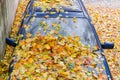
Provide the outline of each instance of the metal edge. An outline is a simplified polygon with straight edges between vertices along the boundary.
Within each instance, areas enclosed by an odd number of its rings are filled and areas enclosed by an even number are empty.
[[[92,29],[94,33],[96,40],[101,52],[101,54],[103,56],[104,60],[103,61],[105,68],[107,74],[108,80],[112,80],[113,78],[110,71],[106,58],[104,54],[103,55],[102,53],[104,53],[104,52],[101,45],[99,38],[96,31],[91,19],[85,7],[83,2],[81,1],[83,0],[79,0],[80,4],[81,5],[83,6],[81,6],[85,15],[88,19],[90,23]]]
[[[15,66],[11,66],[14,62],[14,60],[12,60],[9,66],[8,75],[8,79],[6,80],[11,80],[11,74],[14,67]],[[19,32],[24,20],[24,18],[26,14],[26,10],[28,9],[31,2],[35,0],[30,0],[26,8],[24,14],[23,12],[22,20],[19,30],[17,34],[18,36],[19,34]],[[15,48],[14,46],[13,52],[14,54]],[[13,54],[12,56],[14,56]]]

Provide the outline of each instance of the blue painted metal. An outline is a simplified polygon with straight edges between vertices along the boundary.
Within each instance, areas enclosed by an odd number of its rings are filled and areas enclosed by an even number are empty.
[[[32,5],[34,2],[34,0],[31,0],[31,2],[29,4],[23,17],[23,21],[22,21],[20,30],[19,30],[18,34],[23,34],[24,36],[26,32],[25,29],[21,26],[24,24],[30,23],[29,22],[32,17],[38,17],[42,18],[46,16],[46,15],[50,17],[48,18],[55,18],[59,16],[65,18],[70,18],[74,17],[78,18],[87,19],[93,32],[98,46],[99,46],[99,51],[102,53],[100,53],[104,59],[103,62],[105,67],[106,73],[108,76],[108,80],[111,80],[112,78],[112,77],[108,64],[106,59],[104,55],[105,54],[101,54],[103,53],[103,49],[100,42],[99,38],[93,24],[92,25],[92,21],[89,15],[88,14],[86,9],[82,1],[83,0],[79,0],[79,3],[81,7],[80,10],[71,10],[67,8],[62,8],[65,9],[66,12],[67,12],[69,13],[59,12],[54,11],[56,10],[53,9],[49,10],[45,13],[42,12],[41,9],[38,8],[34,9]],[[57,13],[54,14],[50,14],[49,11],[52,11]],[[26,17],[26,14],[28,14],[30,15]],[[25,39],[25,36],[24,37]],[[113,45],[112,46],[113,48]]]
[[[82,9],[72,9],[68,7],[66,8],[67,7],[61,7],[60,9],[65,11],[63,12],[82,12]],[[47,12],[57,12],[56,9],[52,8],[52,9],[44,11]],[[37,12],[42,12],[41,8],[39,7],[34,9],[36,13]],[[59,10],[59,12],[60,12],[60,11]]]
[[[82,17],[80,18],[84,17],[83,14],[84,13],[78,13],[74,12],[64,13],[63,12],[52,14],[48,13],[36,12],[35,11],[35,15],[38,17],[45,17],[47,14],[49,17],[50,18],[55,18],[59,16],[63,18],[68,17],[70,18],[71,16],[71,18],[76,16],[77,17]]]
[[[14,42],[16,41],[10,38],[6,38],[6,43],[11,46],[16,47],[17,45],[18,44]]]
[[[104,42],[104,44],[101,44],[103,49],[113,49],[114,47],[114,43],[108,42]]]

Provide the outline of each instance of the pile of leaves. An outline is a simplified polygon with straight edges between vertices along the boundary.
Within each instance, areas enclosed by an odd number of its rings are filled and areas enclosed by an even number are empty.
[[[14,60],[14,69],[11,75],[11,79],[13,80],[20,79],[20,80],[27,79],[40,80],[38,79],[45,80],[71,80],[69,79],[76,80],[80,80],[78,79],[86,80],[95,79],[93,80],[102,79],[106,79],[106,76],[103,74],[104,68],[97,65],[103,62],[99,60],[100,55],[99,55],[95,53],[91,52],[90,47],[83,45],[80,41],[80,37],[78,36],[73,37],[69,36],[64,37],[62,36],[55,37],[53,34],[48,34],[45,36],[40,35],[42,34],[38,34],[33,38],[28,38],[24,40],[21,40],[19,45],[16,48],[14,54],[16,56]],[[88,67],[92,69],[93,68],[96,70],[89,70]],[[98,73],[98,74],[96,73],[97,71]],[[31,37],[30,35],[29,37]]]

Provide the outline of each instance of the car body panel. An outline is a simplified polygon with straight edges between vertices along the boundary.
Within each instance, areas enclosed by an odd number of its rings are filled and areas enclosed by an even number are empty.
[[[19,34],[21,34],[25,36],[21,39],[26,39],[26,35],[27,33],[31,33],[33,37],[34,36],[36,35],[34,34],[41,33],[43,35],[45,35],[50,32],[49,30],[45,32],[44,33],[44,28],[42,28],[39,30],[40,25],[39,25],[41,21],[46,21],[46,22],[49,26],[50,30],[54,30],[54,28],[52,28],[52,24],[53,22],[60,23],[61,27],[62,25],[60,32],[59,30],[59,34],[63,35],[64,36],[70,35],[73,36],[75,35],[80,36],[81,41],[82,43],[91,47],[91,49],[95,46],[97,45],[99,48],[99,49],[96,54],[99,54],[100,56],[98,60],[102,61],[103,62],[102,64],[98,64],[98,67],[100,67],[104,66],[105,70],[103,73],[108,77],[108,80],[111,80],[112,78],[112,76],[110,72],[108,64],[105,57],[103,53],[103,49],[102,49],[100,41],[93,24],[92,25],[92,21],[89,16],[86,9],[85,8],[83,2],[82,4],[82,0],[78,0],[78,3],[80,8],[77,7],[76,9],[72,10],[69,9],[71,8],[66,8],[62,7],[62,10],[63,8],[65,12],[58,12],[53,9],[49,10],[45,11],[47,12],[41,12],[43,11],[39,8],[34,8],[33,6],[34,0],[32,0],[30,4],[25,13],[26,13],[24,17],[23,21],[21,25],[21,27],[18,33]],[[30,28],[26,30],[23,26],[24,24],[30,26]],[[73,21],[74,16],[77,20],[77,21],[75,24]],[[63,18],[66,22],[66,23],[59,19],[57,18]],[[90,71],[95,70],[90,68],[89,68]],[[34,20],[32,23],[31,19],[34,18]],[[51,12],[54,12],[54,14],[49,13]],[[28,14],[29,14],[29,16],[25,16]],[[96,74],[98,74],[97,71]],[[45,17],[48,16],[47,18]],[[56,34],[55,36],[57,36]],[[76,2],[75,3],[76,5]]]

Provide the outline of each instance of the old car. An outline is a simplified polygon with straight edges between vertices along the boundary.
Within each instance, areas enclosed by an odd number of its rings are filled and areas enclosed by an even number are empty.
[[[103,49],[112,49],[115,45],[111,43],[107,43],[101,44],[100,41],[93,24],[82,1],[83,0],[42,0],[31,0],[29,3],[23,16],[23,19],[17,36],[21,35],[23,36],[19,39],[17,44],[12,40],[9,38],[6,39],[6,42],[10,45],[15,47],[14,56],[14,58],[11,64],[9,72],[9,79],[14,80],[15,78],[19,80],[25,79],[26,80],[85,80],[89,79],[96,80],[99,78],[103,79],[101,80],[106,80],[106,79],[110,80],[113,78],[112,77],[108,64],[104,55]]]

